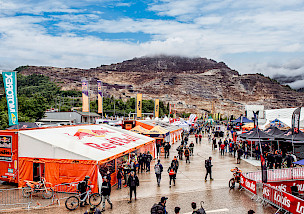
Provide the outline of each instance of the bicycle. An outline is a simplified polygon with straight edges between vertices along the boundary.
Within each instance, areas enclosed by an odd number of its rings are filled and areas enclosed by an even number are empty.
[[[75,196],[71,196],[65,200],[65,206],[68,210],[72,210],[71,211],[76,209],[79,207],[80,203],[85,203],[87,199],[89,199],[89,203],[92,207],[92,205],[96,206],[100,205],[102,199],[100,194],[98,193],[92,193],[91,189],[90,189],[84,193],[79,193]],[[83,194],[85,194],[85,196],[82,200],[80,196]]]

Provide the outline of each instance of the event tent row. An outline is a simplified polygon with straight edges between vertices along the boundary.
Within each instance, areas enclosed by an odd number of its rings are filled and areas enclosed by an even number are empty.
[[[112,184],[116,182],[116,172],[119,167],[130,158],[130,153],[136,153],[149,151],[154,158],[155,152],[155,139],[129,131],[102,124],[100,125],[92,125],[68,126],[52,128],[42,128],[19,131],[17,135],[14,131],[1,131],[1,136],[6,136],[13,139],[10,145],[6,145],[7,149],[16,150],[11,153],[11,158],[4,162],[0,161],[0,176],[3,181],[11,175],[18,175],[14,181],[19,183],[21,187],[24,180],[35,180],[35,176],[41,177],[45,177],[47,181],[52,183],[52,185],[73,182],[81,180],[87,175],[89,175],[94,186],[94,191],[97,191],[98,185],[101,181],[101,175],[105,174],[108,170],[112,173]]]

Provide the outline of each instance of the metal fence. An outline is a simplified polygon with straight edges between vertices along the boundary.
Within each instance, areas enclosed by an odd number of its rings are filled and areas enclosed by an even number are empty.
[[[14,209],[30,209],[40,207],[46,207],[55,205],[59,205],[63,202],[69,197],[74,194],[77,194],[77,189],[78,181],[73,183],[68,183],[56,185],[52,187],[54,193],[52,197],[48,199],[42,198],[42,193],[38,193],[24,194],[23,188],[4,189],[0,189],[0,211]]]
[[[298,168],[294,168],[274,169],[268,169],[267,172],[267,179],[269,182],[276,181],[291,180],[304,179],[304,168],[300,167]],[[262,173],[261,171],[257,171],[255,172],[251,172],[243,173],[243,174],[246,178],[254,180],[259,183],[263,182],[262,181]]]

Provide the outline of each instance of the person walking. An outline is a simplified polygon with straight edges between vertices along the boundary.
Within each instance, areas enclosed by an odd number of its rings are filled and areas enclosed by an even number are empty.
[[[173,164],[176,170],[177,173],[179,167],[179,163],[176,156],[174,156],[174,158],[171,163],[172,164]]]
[[[172,146],[168,143],[170,142],[166,142],[165,147],[164,145],[165,157],[166,158],[170,157],[169,156],[169,151],[171,147]]]
[[[120,166],[117,173],[117,180],[118,186],[117,184],[117,189],[121,189],[121,185],[123,176],[122,168]]]
[[[136,189],[138,185],[139,187],[139,180],[137,176],[137,174],[136,176],[133,170],[130,174],[129,178],[128,179],[128,185],[130,189],[130,199],[128,203],[132,203],[132,194],[134,191],[135,200],[137,199],[136,196]]]
[[[191,143],[189,145],[190,155],[193,156],[194,146],[194,144],[192,140]]]
[[[186,164],[188,161],[190,164],[190,151],[188,145],[185,149],[184,154],[186,160]]]
[[[221,150],[221,145],[222,143],[221,138],[218,142],[219,149],[219,153]]]
[[[225,144],[223,142],[220,146],[221,156],[224,156],[225,146]]]
[[[198,143],[198,134],[195,134],[195,139],[197,145]]]
[[[199,142],[201,145],[202,139],[202,134],[199,134],[198,138],[199,136]]]
[[[102,212],[105,211],[105,201],[107,200],[110,205],[110,209],[114,208],[113,207],[113,205],[110,199],[111,188],[111,184],[109,182],[106,175],[105,177],[104,175],[104,179],[101,187],[102,205],[102,210],[101,210]]]
[[[158,157],[159,159],[160,151],[161,143],[158,141],[156,144],[157,159]]]
[[[140,155],[137,157],[139,166],[138,169],[138,175],[140,171],[142,174],[143,168],[143,156],[141,152]]]
[[[175,186],[176,173],[176,169],[173,162],[172,164],[171,162],[171,166],[168,168],[167,173],[168,171],[170,181],[169,182],[169,186],[171,189],[171,182],[173,179],[173,185]]]
[[[160,186],[161,176],[162,171],[163,173],[163,167],[161,163],[160,164],[160,160],[158,160],[154,167],[156,177],[157,181],[157,185]]]
[[[243,155],[243,151],[240,146],[237,151],[237,164],[240,164],[241,162],[241,156]]]
[[[180,160],[184,159],[182,158],[183,156],[184,150],[183,152],[183,147],[181,144],[177,149],[179,157]]]
[[[126,161],[123,166],[123,170],[124,174],[123,172],[124,176],[124,185],[127,185],[128,174],[130,173],[130,168],[128,163]]]
[[[217,148],[216,139],[214,136],[212,140],[213,148],[215,150]]]
[[[205,160],[206,176],[205,174],[205,183],[207,180],[208,173],[210,177],[210,180],[213,180],[212,175],[212,165],[213,167],[211,160],[212,162],[212,157],[209,157],[209,159]]]
[[[150,164],[152,160],[152,156],[148,150],[146,157],[146,170],[147,172],[150,171]]]

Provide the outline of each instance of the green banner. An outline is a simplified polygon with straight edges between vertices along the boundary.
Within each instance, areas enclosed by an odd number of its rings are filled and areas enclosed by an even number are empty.
[[[17,93],[17,81],[16,72],[2,72],[4,85],[5,90],[6,94],[7,102],[8,109],[9,123],[10,126],[14,125],[18,125],[18,112]]]

